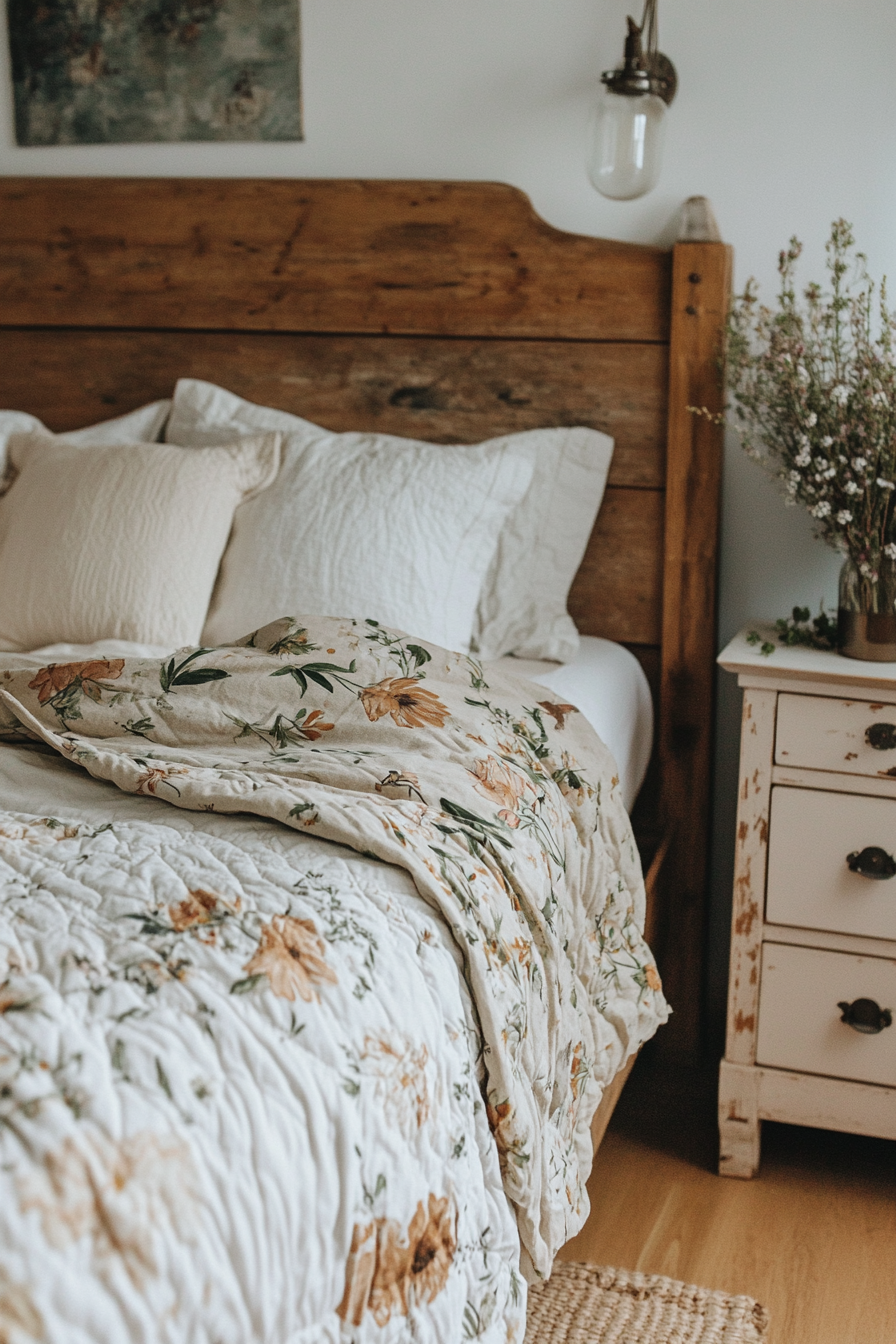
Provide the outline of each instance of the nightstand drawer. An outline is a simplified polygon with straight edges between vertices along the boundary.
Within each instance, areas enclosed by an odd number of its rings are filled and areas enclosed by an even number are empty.
[[[884,860],[896,854],[896,800],[778,786],[771,793],[766,919],[769,923],[896,940],[896,876],[867,876],[850,869],[848,860],[866,870],[887,872],[891,865]]]
[[[778,697],[775,757],[776,764],[872,776],[896,774],[896,704],[877,701],[852,701],[827,697],[787,694]]]
[[[756,1062],[773,1067],[885,1085],[896,1085],[896,1025],[884,1025],[896,1012],[896,962],[880,958],[864,957],[766,942],[763,952]],[[852,1005],[851,1014],[865,1032],[842,1021],[842,1005]]]

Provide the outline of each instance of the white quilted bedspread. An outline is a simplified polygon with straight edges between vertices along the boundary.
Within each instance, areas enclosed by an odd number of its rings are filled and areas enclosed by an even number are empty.
[[[0,876],[5,896],[0,942],[8,970],[2,991],[2,1132],[0,1338],[69,1344],[182,1341],[186,1344],[323,1344],[344,1335],[386,1341],[408,1339],[409,1294],[419,1303],[417,1339],[453,1341],[464,1318],[478,1321],[483,1340],[504,1340],[523,1310],[525,1286],[514,1273],[520,1251],[477,1078],[478,1032],[451,935],[403,872],[304,837],[275,845],[246,828],[236,841],[141,822],[66,825],[5,815],[0,823]],[[262,928],[286,917],[326,938],[326,959],[292,975],[292,997],[238,992]],[[360,1314],[349,1300],[340,1314],[355,1226],[372,1226],[387,1273],[371,1311]],[[426,1240],[408,1266],[409,1232]]]

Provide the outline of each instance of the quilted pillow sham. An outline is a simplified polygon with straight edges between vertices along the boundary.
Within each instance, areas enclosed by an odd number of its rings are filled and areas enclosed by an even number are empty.
[[[296,417],[248,403],[214,386],[192,381],[178,384],[167,432],[168,440],[193,447],[262,427],[285,430],[283,464],[275,486],[239,508],[203,635],[206,644],[224,643],[295,609],[326,615],[369,617],[444,647],[465,652],[470,649],[478,598],[506,518],[527,492],[533,474],[533,454],[508,437],[471,447],[447,447],[384,435],[333,434]]]
[[[182,445],[201,445],[263,428],[287,432],[283,471],[274,489],[238,512],[204,637],[210,642],[228,638],[245,627],[252,608],[269,618],[294,607],[307,590],[296,586],[323,541],[302,518],[317,477],[342,456],[375,477],[386,462],[391,473],[401,478],[404,462],[417,458],[413,497],[382,483],[352,510],[352,528],[334,512],[326,543],[330,564],[344,566],[338,582],[334,567],[322,612],[358,610],[357,594],[364,593],[370,614],[449,647],[469,649],[489,659],[513,653],[523,657],[569,661],[578,649],[578,634],[566,608],[567,597],[600,507],[613,448],[612,438],[586,428],[542,429],[511,435],[472,447],[442,447],[384,435],[334,434],[297,416],[251,403],[210,383],[189,379],[178,381],[165,437]],[[446,621],[444,583],[456,562],[456,530],[452,531],[452,510],[476,498],[478,468],[496,451],[529,463],[527,486],[510,505],[482,517],[495,532],[474,556],[467,552],[462,591],[455,585],[455,619]],[[413,545],[402,548],[394,522],[398,497],[416,513],[405,536]],[[338,552],[360,550],[359,528],[364,532],[368,561],[361,588],[349,555],[338,561]],[[429,547],[447,557],[431,566],[436,578],[424,582],[419,560]],[[272,544],[293,560],[275,575],[270,557]],[[341,477],[343,499],[358,492],[361,480]],[[323,601],[323,593],[314,589],[307,599]]]
[[[132,443],[77,446],[60,437],[30,433],[11,435],[7,448],[6,491],[0,502],[0,646],[6,649],[30,649],[57,642],[86,643],[101,639],[120,639],[173,647],[197,642],[237,505],[274,480],[279,466],[281,435],[274,433],[260,434],[231,445],[189,452],[169,445]]]

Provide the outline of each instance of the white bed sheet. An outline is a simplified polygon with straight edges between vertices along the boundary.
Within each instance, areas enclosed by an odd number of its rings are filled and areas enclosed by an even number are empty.
[[[512,674],[524,677],[550,690],[557,700],[577,707],[611,751],[617,763],[624,802],[629,813],[644,779],[652,749],[654,722],[653,704],[648,682],[641,665],[630,651],[617,643],[601,638],[582,636],[576,659],[566,664],[509,658],[498,660],[494,665]]]

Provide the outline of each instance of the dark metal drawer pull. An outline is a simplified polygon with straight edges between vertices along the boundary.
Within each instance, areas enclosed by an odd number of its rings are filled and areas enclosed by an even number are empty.
[[[896,859],[880,847],[872,846],[849,854],[846,861],[849,868],[854,873],[873,880],[887,880],[896,876]]]
[[[896,725],[884,722],[878,722],[867,728],[865,736],[866,741],[874,750],[887,751],[896,749]]]
[[[893,1019],[891,1010],[881,1008],[874,1000],[863,998],[851,1002],[839,1002],[837,1006],[841,1011],[841,1021],[848,1025],[856,1031],[865,1034],[876,1034],[892,1026]]]

